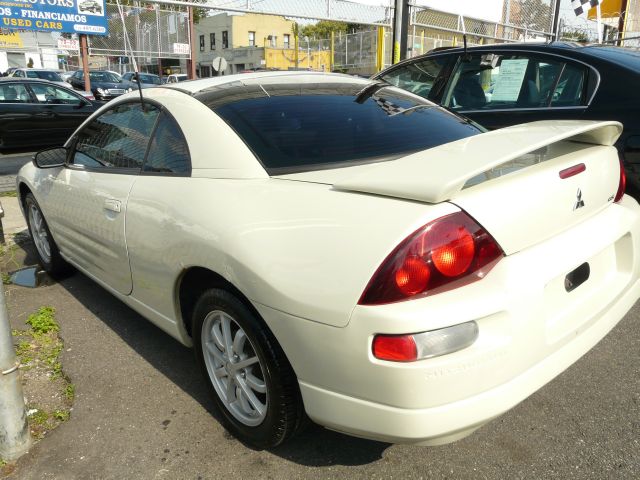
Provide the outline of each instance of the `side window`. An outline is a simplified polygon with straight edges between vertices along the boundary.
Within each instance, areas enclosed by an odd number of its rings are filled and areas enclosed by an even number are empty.
[[[140,103],[125,103],[117,106],[105,112],[91,122],[78,133],[72,164],[96,168],[104,168],[141,169],[147,148],[159,111],[155,106],[146,104],[144,112]]]
[[[559,107],[568,106],[576,106],[586,104],[585,91],[587,71],[586,68],[578,65],[566,64],[553,93],[552,97],[551,106]]]
[[[190,174],[191,170],[191,166],[189,153],[186,141],[183,134],[175,120],[164,112],[160,114],[157,127],[153,136],[146,162],[142,171],[149,172],[174,173],[177,174]]]
[[[421,96],[427,98],[437,78],[447,61],[447,56],[441,56],[409,64],[394,70],[380,78],[393,85]]]
[[[15,72],[14,76],[23,78],[24,76],[25,78],[25,75],[23,71],[22,71],[19,70]]]
[[[31,103],[31,98],[29,94],[24,85],[19,84],[15,83],[11,83],[4,85],[0,85],[0,103]]]
[[[582,87],[586,73],[584,69],[552,58],[511,54],[501,55],[491,54],[473,55],[469,62],[459,62],[452,77],[443,104],[457,111],[480,110],[542,108],[558,105],[561,96],[566,105],[580,105],[582,101]],[[568,92],[562,96],[562,90],[566,84]],[[579,85],[578,93],[573,87]]]
[[[36,84],[35,83],[30,85],[33,92],[41,103],[56,104],[68,104],[77,105],[80,103],[87,103],[81,97],[61,88],[52,85]]]

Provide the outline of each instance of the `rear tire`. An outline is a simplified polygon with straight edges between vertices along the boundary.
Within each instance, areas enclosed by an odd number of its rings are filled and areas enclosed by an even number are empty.
[[[36,252],[43,269],[48,273],[54,276],[61,276],[69,273],[74,269],[62,257],[48,227],[38,203],[31,192],[25,195],[24,204],[25,214],[30,235],[36,248]]]
[[[195,305],[192,327],[196,358],[208,383],[216,407],[226,428],[243,442],[258,448],[269,448],[279,445],[297,431],[304,417],[304,411],[296,376],[278,342],[259,317],[244,303],[226,290],[213,288],[204,292]]]

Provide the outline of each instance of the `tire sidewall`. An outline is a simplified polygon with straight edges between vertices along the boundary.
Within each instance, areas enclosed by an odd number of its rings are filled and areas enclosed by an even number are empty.
[[[54,255],[57,254],[57,249],[46,221],[43,213],[38,203],[35,199],[33,195],[30,193],[25,196],[25,214],[29,231],[33,242],[35,251],[42,266],[47,272],[52,272],[54,268]],[[42,257],[40,252],[35,245],[34,234],[33,228],[31,224],[31,218],[30,211],[32,206],[34,206],[39,210],[43,220],[45,229],[47,233],[47,237],[51,254],[50,255],[50,261],[46,262]]]
[[[282,388],[278,367],[272,359],[275,339],[269,338],[270,336],[255,314],[242,302],[225,290],[212,289],[205,292],[195,306],[192,328],[196,358],[212,395],[216,408],[223,420],[226,428],[241,440],[255,447],[264,448],[279,444],[283,439],[285,431],[280,428],[282,421],[281,417],[283,406],[281,401],[282,395]],[[253,427],[245,425],[236,419],[221,400],[214,388],[205,364],[202,343],[202,329],[205,316],[215,310],[220,310],[230,315],[233,319],[245,332],[260,362],[267,390],[267,410],[266,417],[260,425]]]

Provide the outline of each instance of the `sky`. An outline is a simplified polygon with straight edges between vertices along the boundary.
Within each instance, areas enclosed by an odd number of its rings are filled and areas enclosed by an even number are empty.
[[[473,17],[491,21],[500,21],[502,17],[502,13],[505,0],[417,0],[417,5],[426,6],[448,12],[462,14]],[[567,24],[584,26],[594,23],[586,20],[586,14],[580,18],[576,18],[571,5],[571,0],[561,0],[561,16]],[[393,5],[393,0],[350,0],[360,3],[372,5],[383,5],[387,6],[391,2]]]

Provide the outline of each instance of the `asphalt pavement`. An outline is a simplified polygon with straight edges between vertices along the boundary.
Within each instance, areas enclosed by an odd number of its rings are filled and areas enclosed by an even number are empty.
[[[54,306],[65,344],[62,359],[64,370],[76,387],[76,398],[71,418],[20,459],[11,478],[29,480],[60,479],[210,479],[227,478],[302,479],[306,478],[497,479],[640,479],[640,304],[636,305],[606,338],[559,377],[506,414],[459,442],[439,447],[393,445],[354,438],[313,426],[284,446],[259,452],[243,445],[227,433],[212,413],[212,404],[190,350],[179,344],[79,272],[54,284],[33,289],[11,285],[7,286],[8,304],[13,327],[23,328],[26,317],[41,306]],[[21,240],[16,256],[26,257],[25,264],[34,263],[32,245]]]

